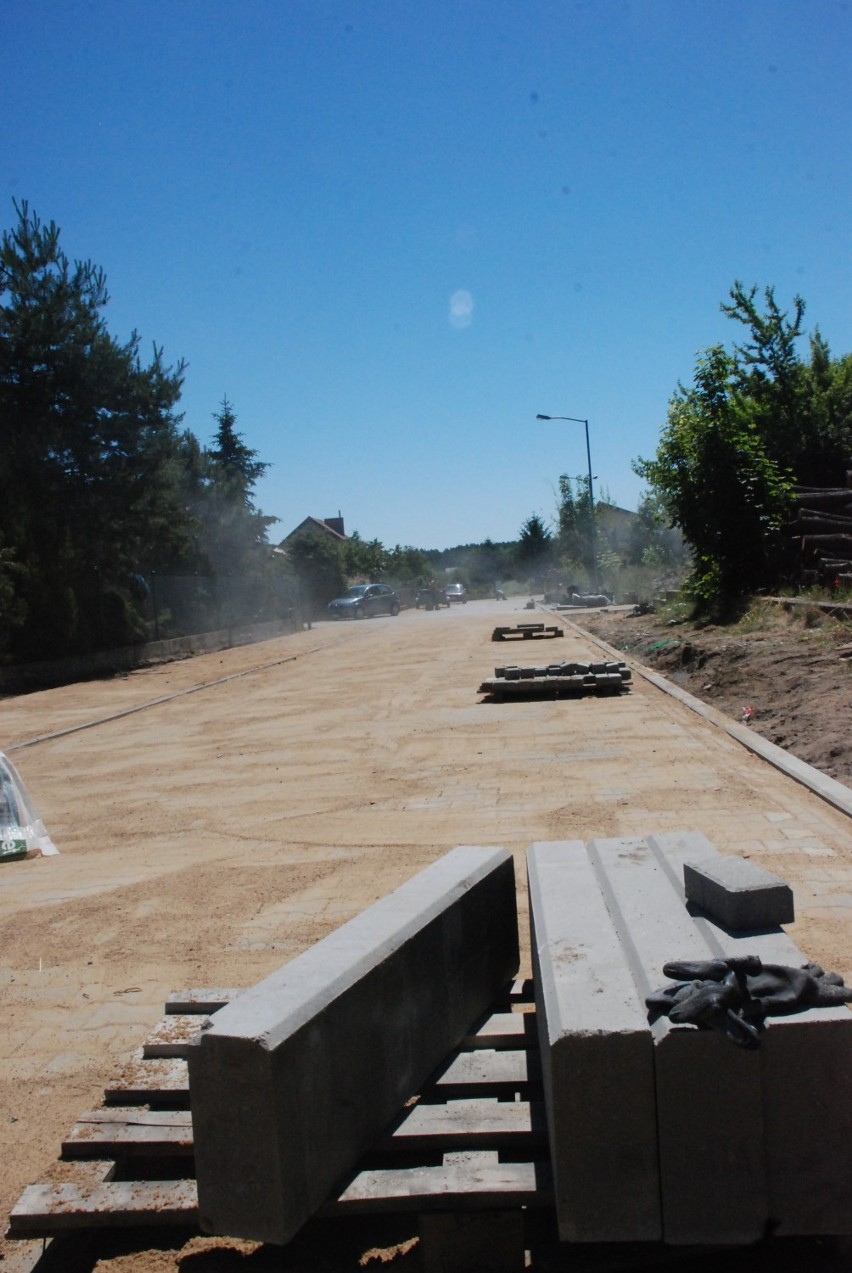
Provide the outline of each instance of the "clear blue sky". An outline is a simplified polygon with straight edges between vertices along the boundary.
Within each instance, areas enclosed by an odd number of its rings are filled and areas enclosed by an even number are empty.
[[[653,453],[677,380],[691,381],[696,351],[740,333],[718,310],[733,280],[775,286],[779,304],[804,295],[808,330],[818,324],[836,356],[852,350],[850,243],[850,4],[844,0],[563,0],[89,0],[4,0],[0,44],[2,227],[14,224],[13,197],[60,226],[65,252],[104,267],[112,300],[105,314],[113,335],[163,345],[167,360],[187,359],[183,424],[208,444],[222,396],[232,400],[244,440],[272,465],[255,494],[261,511],[280,518],[273,541],[306,517],[338,514],[365,538],[426,548],[514,538],[531,512],[552,520],[558,474],[587,471],[583,425],[536,423],[537,412],[589,418],[596,489],[635,509],[641,488],[630,461]]]

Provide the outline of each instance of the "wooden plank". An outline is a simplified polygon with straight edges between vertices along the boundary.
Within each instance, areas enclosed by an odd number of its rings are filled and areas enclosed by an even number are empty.
[[[103,1093],[106,1104],[135,1104],[189,1098],[188,1066],[185,1060],[161,1058],[143,1059],[141,1048],[135,1058],[124,1066]]]
[[[491,1159],[484,1161],[477,1155],[460,1155],[442,1166],[363,1171],[355,1176],[336,1199],[329,1202],[318,1212],[320,1216],[431,1209],[456,1210],[552,1205],[553,1195],[549,1164],[544,1161],[505,1163]]]
[[[241,989],[205,988],[174,990],[169,996],[165,1005],[165,1014],[208,1014],[218,1010],[243,993]]]
[[[432,1081],[436,1087],[469,1087],[478,1085],[493,1086],[502,1083],[540,1082],[541,1074],[536,1051],[518,1048],[503,1050],[477,1047],[454,1057],[438,1078]],[[129,1063],[103,1093],[107,1105],[143,1105],[147,1102],[173,1100],[190,1095],[190,1078],[185,1060],[152,1059]]]
[[[483,1047],[512,1047],[537,1046],[537,1039],[534,1014],[514,1012],[492,1013],[476,1030],[463,1038],[460,1047],[464,1049]]]
[[[432,1152],[439,1141],[442,1148],[524,1145],[528,1149],[546,1141],[545,1118],[542,1104],[524,1101],[500,1102],[493,1098],[458,1100],[439,1105],[421,1104],[406,1111],[398,1125],[375,1144],[374,1149],[386,1152],[427,1149]],[[71,1160],[116,1158],[190,1156],[193,1150],[191,1115],[189,1111],[138,1110],[132,1107],[112,1107],[83,1113],[62,1144],[62,1157]]]
[[[198,1224],[197,1192],[194,1180],[110,1182],[94,1186],[70,1183],[31,1185],[23,1193],[9,1215],[9,1237],[40,1237],[75,1229],[137,1225],[182,1225],[194,1227]]]
[[[185,1058],[189,1043],[210,1021],[209,1015],[171,1013],[167,1015],[153,1028],[142,1045],[142,1058]]]
[[[460,1053],[429,1084],[439,1093],[445,1089],[474,1088],[517,1087],[528,1083],[542,1081],[538,1053],[521,1049],[504,1050],[477,1049]]]
[[[192,1156],[193,1146],[191,1113],[187,1111],[137,1109],[125,1107],[109,1107],[82,1114],[62,1143],[61,1152],[63,1159],[147,1157]]]
[[[407,1111],[396,1127],[386,1136],[380,1139],[373,1148],[382,1152],[421,1150],[433,1153],[438,1146],[443,1150],[466,1148],[500,1148],[511,1154],[530,1150],[547,1143],[546,1118],[543,1102],[513,1101],[500,1102],[494,1098],[447,1101],[444,1105],[418,1104]]]

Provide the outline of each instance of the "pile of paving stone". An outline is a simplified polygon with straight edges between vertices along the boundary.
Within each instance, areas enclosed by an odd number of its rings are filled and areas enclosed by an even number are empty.
[[[495,676],[482,682],[478,692],[493,697],[521,696],[526,697],[554,696],[615,695],[629,690],[632,678],[630,669],[623,662],[615,661],[584,663],[566,661],[540,666],[525,666],[509,665],[495,668]]]

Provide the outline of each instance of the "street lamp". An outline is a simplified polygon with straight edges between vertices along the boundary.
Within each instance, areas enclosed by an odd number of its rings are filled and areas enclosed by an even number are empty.
[[[536,415],[536,420],[551,421],[555,420],[582,423],[585,428],[585,434],[587,454],[590,509],[590,519],[593,575],[596,592],[600,592],[597,558],[596,529],[596,523],[593,490],[593,478],[589,434],[589,423],[588,419],[540,414]]]

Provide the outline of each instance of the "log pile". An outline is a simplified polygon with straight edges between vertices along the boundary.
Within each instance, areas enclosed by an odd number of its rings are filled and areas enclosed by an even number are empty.
[[[847,486],[839,488],[796,487],[794,491],[797,513],[792,529],[799,545],[803,581],[830,588],[852,588],[852,471],[847,476]]]

